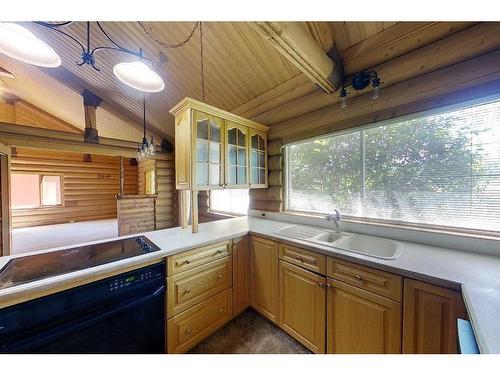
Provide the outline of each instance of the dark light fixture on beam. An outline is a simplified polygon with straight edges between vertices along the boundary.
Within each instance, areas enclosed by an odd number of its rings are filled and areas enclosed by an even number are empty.
[[[340,100],[340,104],[341,108],[347,107],[347,99],[348,91],[345,89],[350,86],[357,91],[363,90],[371,83],[373,89],[372,98],[377,99],[380,94],[380,87],[381,83],[380,79],[375,71],[363,71],[353,75],[349,77],[344,81],[339,93]]]
[[[142,49],[136,51],[125,48],[114,41],[103,28],[100,22],[95,22],[100,33],[108,40],[110,45],[92,47],[91,42],[91,22],[86,22],[86,37],[83,42],[64,31],[64,27],[69,25],[71,21],[57,23],[41,22],[32,22],[58,33],[70,39],[81,48],[81,53],[76,65],[80,66],[88,65],[97,71],[101,71],[96,64],[96,53],[105,50],[117,51],[138,58],[133,62],[123,62],[116,64],[112,71],[120,81],[133,88],[145,92],[161,92],[165,86],[163,80],[154,70],[149,67],[153,65],[152,60],[143,55]],[[15,23],[8,23],[2,22],[0,26],[0,52],[26,63],[39,66],[52,68],[61,65],[61,60],[58,54],[48,45],[25,27]]]

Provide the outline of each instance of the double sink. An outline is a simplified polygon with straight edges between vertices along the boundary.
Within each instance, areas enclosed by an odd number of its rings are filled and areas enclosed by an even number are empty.
[[[377,258],[386,259],[397,259],[401,254],[400,244],[396,241],[388,239],[351,233],[340,233],[321,228],[302,225],[289,225],[274,232],[283,236],[300,239],[300,240],[326,246],[345,251],[357,253]]]

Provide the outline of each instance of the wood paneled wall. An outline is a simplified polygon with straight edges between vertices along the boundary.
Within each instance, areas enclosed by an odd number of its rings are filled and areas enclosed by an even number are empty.
[[[166,159],[158,160],[147,160],[139,162],[138,175],[138,188],[139,194],[145,194],[145,172],[151,169],[155,169],[156,185],[156,196],[157,194],[155,213],[155,229],[163,229],[177,226],[177,192],[175,188],[175,175],[173,158],[173,154],[169,154]]]
[[[130,195],[118,196],[117,199],[118,233],[121,236],[136,233],[151,231],[155,229],[155,201],[156,197],[152,196]]]
[[[116,218],[117,212],[115,195],[119,193],[119,184],[120,164],[119,157],[96,155],[87,155],[76,153],[17,148],[11,159],[11,172],[60,174],[63,178],[63,206],[42,208],[16,210],[12,210],[12,224],[14,228],[103,219]],[[124,159],[124,194],[138,194],[137,165],[130,164],[130,159]]]

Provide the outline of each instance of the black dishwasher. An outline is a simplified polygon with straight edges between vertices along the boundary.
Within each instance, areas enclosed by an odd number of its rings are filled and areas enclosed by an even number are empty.
[[[164,262],[102,280],[9,307],[0,310],[0,353],[163,353],[165,345],[165,283]]]

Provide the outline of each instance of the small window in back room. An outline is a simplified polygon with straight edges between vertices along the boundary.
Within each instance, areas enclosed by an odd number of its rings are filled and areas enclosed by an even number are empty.
[[[249,189],[226,189],[224,190],[216,190],[210,191],[209,207],[210,211],[214,212],[218,212],[226,214],[246,215],[249,207]]]
[[[61,176],[42,176],[41,183],[42,195],[41,193],[42,206],[54,206],[62,204],[61,195]]]
[[[62,205],[62,191],[61,176],[53,175],[28,174],[20,173],[13,173],[11,176],[11,205],[12,209],[25,209]]]
[[[11,205],[12,209],[23,209],[39,207],[40,205],[40,180],[38,174],[11,174]]]

